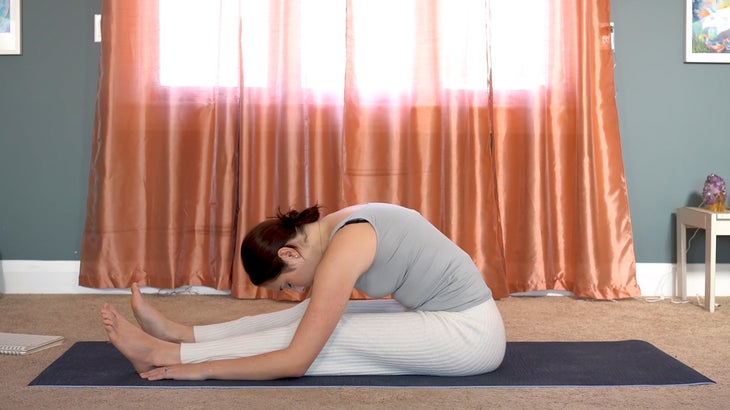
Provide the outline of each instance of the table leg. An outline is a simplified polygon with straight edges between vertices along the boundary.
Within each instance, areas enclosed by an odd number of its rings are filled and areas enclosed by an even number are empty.
[[[682,301],[687,301],[687,295],[686,256],[687,249],[686,238],[686,226],[682,221],[678,213],[676,225],[677,247],[677,262],[675,278],[675,296],[680,297]]]
[[[713,223],[712,221],[706,231],[706,244],[705,267],[705,307],[710,312],[714,312],[715,306],[715,282],[716,260],[716,237],[713,228]]]

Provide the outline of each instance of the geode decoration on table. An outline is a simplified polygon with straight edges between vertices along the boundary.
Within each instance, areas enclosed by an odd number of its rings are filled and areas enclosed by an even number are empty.
[[[714,212],[723,212],[726,208],[725,203],[727,194],[725,181],[719,176],[713,173],[707,176],[703,190],[703,198],[706,208]]]

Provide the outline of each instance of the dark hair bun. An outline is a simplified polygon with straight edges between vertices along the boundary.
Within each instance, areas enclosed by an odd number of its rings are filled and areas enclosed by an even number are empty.
[[[279,209],[277,213],[277,217],[280,221],[282,227],[288,231],[296,231],[302,226],[317,221],[320,215],[319,210],[319,205],[315,205],[305,209],[300,212],[295,210],[291,210],[286,213],[282,213]]]

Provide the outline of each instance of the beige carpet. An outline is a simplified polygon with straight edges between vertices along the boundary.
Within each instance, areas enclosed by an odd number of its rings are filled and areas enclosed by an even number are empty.
[[[715,381],[717,385],[679,387],[525,388],[459,389],[381,389],[359,388],[297,389],[244,389],[222,390],[201,389],[31,388],[26,385],[76,341],[106,339],[97,314],[102,302],[110,301],[131,319],[127,295],[0,295],[0,332],[59,334],[67,337],[64,345],[27,356],[0,356],[0,409],[137,409],[142,408],[165,409],[241,408],[264,409],[278,408],[287,409],[327,408],[336,409],[544,409],[631,408],[712,409],[727,408],[730,398],[730,298],[717,298],[722,305],[712,315],[700,307],[694,299],[685,304],[674,304],[667,300],[651,303],[638,299],[616,301],[587,301],[564,297],[509,298],[497,302],[504,317],[509,341],[580,341],[642,339],[649,342]],[[205,323],[213,314],[227,319],[285,307],[285,303],[263,300],[238,300],[223,296],[205,296],[187,295],[165,296],[152,295],[148,298],[162,311],[177,320],[192,323]]]

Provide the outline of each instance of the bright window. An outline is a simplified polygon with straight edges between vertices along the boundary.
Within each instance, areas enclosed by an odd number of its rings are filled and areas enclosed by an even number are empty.
[[[269,3],[263,0],[223,0],[219,2],[201,2],[197,0],[160,0],[160,81],[163,86],[175,87],[236,86],[239,82],[239,57],[243,63],[244,82],[247,87],[266,87],[269,82],[270,60],[268,53],[271,38],[268,26],[273,19],[269,15]],[[532,89],[545,84],[547,0],[443,0],[438,10],[441,29],[441,85],[448,89],[486,89],[487,49],[487,28],[490,32],[494,87],[500,89]],[[352,3],[354,17],[355,69],[360,90],[376,92],[405,90],[415,82],[411,68],[415,53],[425,51],[413,49],[418,0],[357,0]],[[321,0],[301,0],[299,19],[298,47],[293,48],[300,56],[301,87],[323,92],[340,90],[344,81],[345,21],[345,1]],[[491,2],[491,17],[488,21],[484,6]],[[240,49],[238,44],[239,15],[241,19]]]
[[[491,28],[491,51],[492,55],[494,86],[498,89],[534,89],[545,85],[547,72],[548,30],[547,24],[548,18],[548,0],[491,0],[492,14],[489,24]]]
[[[197,87],[217,85],[226,86],[235,86],[238,82],[238,47],[237,42],[238,20],[230,17],[239,15],[237,0],[229,0],[218,2],[203,2],[192,0],[160,0],[160,83],[165,86],[186,86]]]

